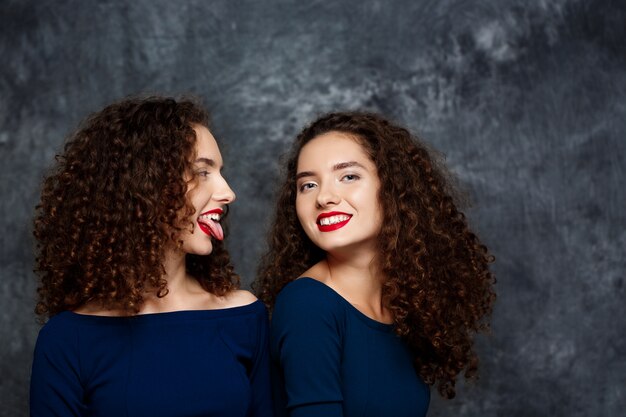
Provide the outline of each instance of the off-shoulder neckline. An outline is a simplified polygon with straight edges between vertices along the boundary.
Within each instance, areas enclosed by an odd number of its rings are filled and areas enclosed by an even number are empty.
[[[307,282],[312,281],[327,289],[329,293],[331,293],[355,315],[359,319],[369,326],[379,330],[381,330],[389,332],[393,330],[395,326],[393,323],[385,323],[374,319],[363,313],[335,290],[326,284],[314,278],[306,276],[302,276],[293,281],[294,282],[300,281]]]
[[[66,315],[77,320],[81,320],[85,322],[120,322],[133,321],[140,322],[163,321],[190,320],[203,320],[201,319],[235,316],[249,313],[264,307],[262,302],[258,299],[246,305],[217,309],[193,310],[181,310],[164,312],[140,314],[129,316],[108,316],[84,314],[74,312],[69,310],[58,314],[60,315]]]

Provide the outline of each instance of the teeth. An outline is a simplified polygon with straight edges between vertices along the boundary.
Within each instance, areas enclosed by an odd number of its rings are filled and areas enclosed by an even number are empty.
[[[199,216],[199,219],[204,220],[212,220],[217,222],[220,220],[221,216],[220,214],[216,213],[210,213],[208,214],[207,214]]]
[[[336,216],[325,217],[321,219],[320,220],[320,224],[323,225],[331,225],[339,223],[349,219],[351,217],[347,215],[334,215]]]

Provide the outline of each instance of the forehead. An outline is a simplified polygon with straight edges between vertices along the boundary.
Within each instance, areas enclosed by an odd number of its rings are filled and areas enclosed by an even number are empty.
[[[303,146],[298,157],[298,171],[319,168],[331,167],[336,164],[351,161],[359,162],[367,168],[372,169],[376,169],[374,164],[365,150],[353,136],[339,132],[329,132],[316,137]]]
[[[216,141],[212,134],[205,126],[195,125],[194,130],[196,134],[196,146],[197,158],[203,158],[210,159],[221,165],[222,163],[222,158]]]

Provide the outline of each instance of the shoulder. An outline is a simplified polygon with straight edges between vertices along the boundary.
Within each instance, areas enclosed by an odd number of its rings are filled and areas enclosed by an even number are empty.
[[[343,316],[345,309],[338,294],[325,284],[312,278],[306,277],[301,277],[286,285],[277,297],[272,317],[277,323],[284,321],[304,321],[309,322],[317,320],[328,320],[335,321]]]
[[[79,326],[80,316],[67,311],[58,314],[49,319],[46,323],[40,330],[37,339],[35,350],[35,355],[42,354],[47,355],[65,354],[74,350],[78,345]]]
[[[77,320],[80,316],[69,311],[65,311],[60,313],[59,313],[49,319],[40,330],[39,335],[39,339],[45,338],[66,336],[71,333],[73,333],[78,325],[80,320]]]
[[[212,296],[213,298],[207,309],[218,313],[222,317],[231,317],[251,314],[266,319],[268,314],[265,305],[257,299],[257,297],[250,292],[245,290],[234,290],[220,297]]]
[[[278,295],[276,304],[289,303],[301,303],[305,305],[314,304],[321,302],[325,304],[336,304],[338,295],[329,287],[325,284],[313,278],[307,277],[300,277],[285,286]]]
[[[38,342],[42,341],[55,340],[64,341],[61,343],[70,343],[86,336],[118,331],[126,321],[127,317],[109,316],[90,314],[83,314],[70,311],[64,311],[50,318],[39,331]]]
[[[271,321],[270,341],[274,354],[279,356],[283,359],[291,355],[301,358],[314,352],[316,355],[329,349],[333,352],[340,348],[347,324],[346,310],[339,297],[330,287],[312,278],[302,277],[288,284],[278,295],[274,308]],[[317,359],[311,359],[310,363],[318,363]]]
[[[253,294],[245,290],[234,290],[220,296],[210,293],[204,293],[201,299],[195,302],[196,309],[217,310],[222,310],[248,306],[256,303],[257,299]]]

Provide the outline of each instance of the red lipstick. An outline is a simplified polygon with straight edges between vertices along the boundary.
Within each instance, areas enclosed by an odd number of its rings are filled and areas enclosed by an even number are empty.
[[[352,215],[347,213],[334,211],[332,212],[321,213],[317,218],[316,225],[317,223],[318,229],[322,232],[330,232],[341,228],[347,224],[351,219]],[[332,217],[334,216],[344,216],[348,218],[332,224],[322,224],[322,220],[326,218]]]
[[[223,210],[222,208],[216,208],[200,214],[200,216],[211,214],[217,214],[222,215],[224,211]]]

